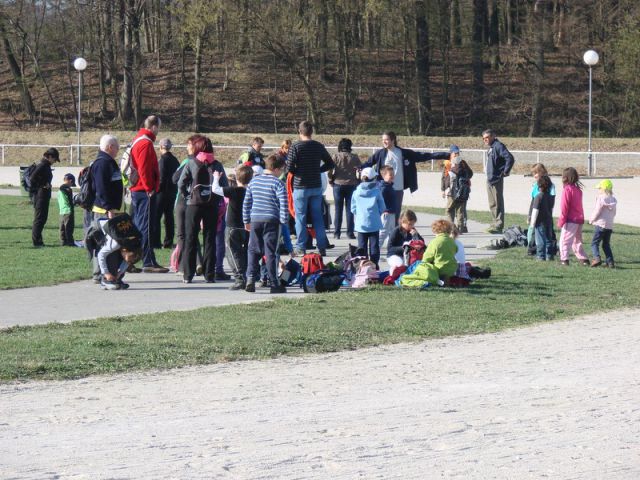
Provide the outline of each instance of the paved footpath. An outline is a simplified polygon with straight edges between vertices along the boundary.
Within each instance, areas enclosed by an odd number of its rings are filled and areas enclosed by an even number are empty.
[[[7,290],[0,290],[0,329],[17,325],[31,325],[58,322],[66,323],[78,320],[156,312],[188,310],[203,307],[267,301],[273,298],[268,289],[258,289],[254,294],[227,290],[232,282],[222,282],[214,284],[206,284],[202,277],[196,277],[193,284],[186,285],[181,282],[182,277],[174,274],[127,274],[126,281],[131,284],[128,291],[104,291],[90,280],[50,286]],[[485,244],[494,236],[482,233],[485,225],[470,221],[469,226],[471,233],[460,237],[470,259],[491,258],[496,252],[476,249],[478,245]],[[418,229],[427,240],[432,238],[430,225],[433,220],[440,217],[418,212]],[[330,260],[347,250],[348,239],[335,240],[336,248],[330,251]],[[292,298],[304,296],[302,288],[292,287],[281,297]],[[25,304],[31,305],[28,309],[23,308]]]
[[[412,479],[437,478],[482,479],[639,479],[640,468],[640,310],[631,310],[484,335],[459,337],[316,356],[235,363],[69,381],[0,385],[0,478],[19,479],[139,479],[143,478],[238,479]]]

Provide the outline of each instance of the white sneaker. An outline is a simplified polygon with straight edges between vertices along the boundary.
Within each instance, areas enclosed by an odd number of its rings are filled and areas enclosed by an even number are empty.
[[[102,280],[101,283],[101,287],[105,290],[118,290],[120,289],[120,285],[118,283],[106,281],[107,280]]]

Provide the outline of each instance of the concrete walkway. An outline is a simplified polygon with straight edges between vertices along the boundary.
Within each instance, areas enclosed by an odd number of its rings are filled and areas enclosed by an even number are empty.
[[[206,284],[202,277],[196,277],[193,284],[186,285],[182,283],[182,277],[174,274],[126,274],[126,281],[131,284],[128,291],[105,291],[89,280],[44,287],[38,287],[8,290],[0,290],[0,303],[2,310],[0,329],[17,325],[31,325],[55,322],[67,323],[78,320],[156,312],[188,310],[204,307],[267,301],[277,296],[269,295],[269,289],[258,289],[255,294],[227,290],[232,282],[222,282],[214,284]],[[486,244],[493,236],[483,233],[485,226],[476,222],[469,222],[470,233],[460,237],[470,259],[490,258],[496,252],[487,250],[478,250],[476,246]],[[418,213],[418,229],[426,240],[433,238],[429,224],[439,216]],[[335,240],[336,248],[329,251],[331,260],[347,250],[348,239]],[[276,295],[288,298],[297,298],[306,295],[300,287],[291,287],[286,295]],[[25,303],[30,305],[29,309],[24,308]],[[386,265],[382,262],[381,269]]]
[[[640,478],[640,310],[633,310],[517,329],[496,334],[450,338],[325,355],[257,362],[244,362],[60,382],[36,382],[0,386],[0,477],[18,479],[177,479],[403,479],[600,479],[635,480]]]

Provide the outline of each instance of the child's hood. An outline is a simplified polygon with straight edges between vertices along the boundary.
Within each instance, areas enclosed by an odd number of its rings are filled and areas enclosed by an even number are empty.
[[[359,185],[360,195],[367,197],[372,197],[376,196],[380,189],[375,181],[369,182],[364,182]]]

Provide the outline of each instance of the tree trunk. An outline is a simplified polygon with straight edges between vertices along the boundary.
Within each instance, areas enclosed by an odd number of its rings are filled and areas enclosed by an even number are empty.
[[[408,59],[409,37],[409,26],[410,20],[407,15],[403,16],[404,34],[403,52],[402,61],[402,71],[403,89],[402,93],[403,101],[403,109],[406,131],[408,136],[412,135],[411,122],[409,106],[410,81],[409,76]]]
[[[124,49],[123,53],[124,57],[123,68],[123,80],[120,105],[120,120],[124,125],[132,120],[134,116],[133,106],[134,74],[133,68],[134,66],[134,31],[133,33],[135,18],[135,0],[126,0],[125,9],[124,36]]]
[[[499,15],[498,0],[489,0],[489,34],[490,56],[492,69],[497,70],[500,64],[499,45]]]
[[[318,31],[319,54],[319,76],[320,80],[324,81],[328,80],[327,71],[328,40],[328,14],[326,2],[322,0],[319,3],[320,11],[318,18],[318,25],[319,33]]]
[[[462,44],[461,21],[459,0],[452,0],[450,4],[451,13],[450,17],[450,34],[451,44],[459,48]]]
[[[202,49],[202,35],[198,34],[195,42],[194,75],[194,88],[192,120],[192,129],[195,133],[200,131],[200,118],[201,114],[200,109],[200,89],[201,71]]]
[[[8,39],[3,20],[0,18],[0,35],[2,42],[3,50],[5,59],[8,65],[15,83],[20,93],[22,107],[23,113],[27,116],[30,121],[33,121],[35,116],[35,110],[29,88],[26,81],[23,76],[10,43]]]
[[[546,0],[536,0],[532,10],[531,21],[531,31],[534,41],[533,91],[532,98],[532,106],[529,130],[529,137],[535,137],[540,136],[542,124],[543,107],[543,103],[544,59],[544,40],[546,24],[545,18],[546,6]]]
[[[416,28],[416,57],[415,61],[417,81],[418,117],[418,133],[425,136],[430,128],[431,102],[430,96],[429,77],[430,62],[429,55],[429,43],[428,26],[426,18],[426,9],[424,0],[415,0],[414,5],[416,18],[415,22]]]
[[[485,17],[486,7],[486,0],[473,0],[473,17],[472,40],[472,94],[471,117],[472,123],[481,123],[483,119],[483,113],[485,100],[484,95],[483,64],[483,22]]]

